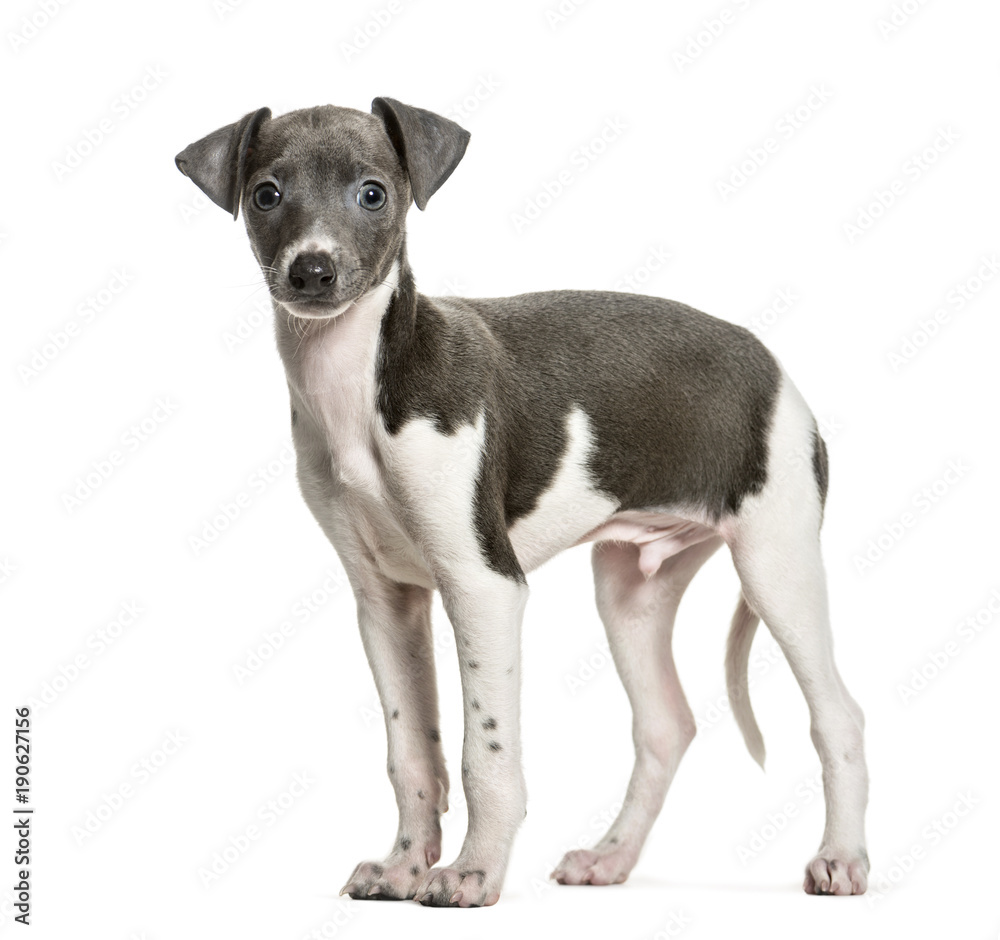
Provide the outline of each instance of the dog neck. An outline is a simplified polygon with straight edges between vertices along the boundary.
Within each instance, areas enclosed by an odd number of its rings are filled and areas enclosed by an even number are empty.
[[[275,329],[278,348],[284,365],[294,408],[303,407],[311,421],[321,432],[331,453],[345,461],[360,448],[367,449],[376,414],[376,376],[381,344],[403,346],[414,333],[417,299],[412,273],[402,252],[393,262],[387,275],[362,295],[343,313],[327,320],[307,320],[295,317],[281,304],[275,303]]]
[[[298,317],[282,303],[274,302],[276,341],[290,384],[303,395],[312,395],[319,391],[316,372],[317,358],[326,359],[326,365],[349,377],[367,359],[372,357],[383,319],[392,307],[401,282],[401,266],[398,258],[392,265],[387,275],[354,301],[339,315],[326,319],[309,319]],[[408,279],[412,284],[412,276],[407,268]]]

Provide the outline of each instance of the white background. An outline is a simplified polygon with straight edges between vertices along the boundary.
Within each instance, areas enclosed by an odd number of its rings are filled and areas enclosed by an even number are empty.
[[[777,936],[997,936],[998,681],[997,451],[997,279],[980,279],[998,259],[997,7],[983,0],[801,4],[794,1],[650,3],[507,3],[490,7],[437,0],[351,3],[186,0],[157,6],[107,0],[58,6],[14,0],[2,13],[4,117],[0,258],[3,270],[1,575],[3,720],[12,728],[14,706],[33,700],[33,937],[204,937],[505,937],[528,927],[572,937],[729,937],[760,929]],[[498,906],[460,913],[336,898],[357,860],[385,855],[396,832],[381,718],[339,565],[298,494],[288,451],[288,399],[259,277],[243,230],[176,172],[172,157],[190,142],[264,104],[276,113],[326,102],[365,109],[380,94],[453,116],[473,133],[464,163],[409,228],[410,259],[423,292],[492,296],[537,289],[622,287],[626,280],[756,330],[781,359],[826,427],[832,474],[824,537],[839,668],[868,717],[870,894],[862,899],[807,898],[801,871],[819,843],[823,816],[804,700],[765,630],[755,644],[753,700],[769,751],[766,775],[748,757],[723,700],[723,644],[738,586],[724,551],[706,566],[681,608],[674,648],[699,729],[639,864],[625,886],[566,889],[545,880],[566,847],[595,842],[623,793],[631,765],[630,717],[591,598],[588,548],[573,549],[533,575],[524,633],[524,737],[529,806]],[[437,607],[443,736],[454,784],[461,740],[457,668],[447,622]],[[261,836],[207,887],[198,873],[253,824]],[[10,912],[13,835],[3,836],[0,937],[22,935]],[[285,622],[294,633],[242,683],[235,670]],[[465,822],[460,791],[445,821],[444,863],[458,853]],[[233,503],[240,510],[206,548],[191,542]],[[122,461],[87,491],[86,478],[116,450]],[[0,806],[13,809],[12,743]],[[727,193],[720,188],[747,159],[753,172]],[[922,668],[931,676],[914,695],[902,694]],[[847,230],[873,204],[864,232]]]

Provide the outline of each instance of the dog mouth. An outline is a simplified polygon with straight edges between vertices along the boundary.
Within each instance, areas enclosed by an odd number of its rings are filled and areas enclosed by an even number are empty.
[[[355,268],[338,276],[335,284],[323,291],[311,296],[307,293],[290,290],[284,282],[288,277],[279,279],[276,285],[274,275],[267,276],[268,286],[273,300],[294,317],[304,320],[331,320],[345,313],[364,296],[371,286],[361,270]]]
[[[305,320],[327,320],[336,318],[345,313],[365,295],[370,286],[365,279],[354,278],[352,284],[338,282],[335,288],[315,296],[309,296],[292,292],[285,289],[272,290],[272,299],[295,317]]]
[[[286,300],[275,298],[289,313],[298,318],[308,320],[319,320],[332,319],[341,315],[353,306],[358,298],[354,298],[346,301],[336,302],[320,300]]]

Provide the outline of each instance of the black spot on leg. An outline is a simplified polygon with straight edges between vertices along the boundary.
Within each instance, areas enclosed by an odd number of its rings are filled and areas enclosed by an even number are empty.
[[[491,741],[488,745],[489,749],[494,752],[498,752],[502,750],[502,746],[499,742]]]
[[[478,669],[479,665],[478,661],[470,660],[467,664],[469,668],[474,669]]]
[[[416,876],[420,874],[420,869],[417,865],[413,865],[410,870],[411,875]]]
[[[412,844],[412,840],[408,837],[403,837],[400,841],[400,846],[403,851],[408,851]]]
[[[618,840],[619,841],[617,837],[613,837],[609,840],[609,844],[614,845],[618,844]]]
[[[831,872],[835,872],[839,866],[839,863],[835,860],[829,861],[829,868]]]
[[[482,724],[483,728],[489,730],[495,729],[497,727],[497,723],[495,719],[491,717],[485,720]]]
[[[477,711],[480,710],[480,704],[478,700],[473,700],[472,703],[472,708]]]
[[[440,735],[438,729],[434,728],[430,728],[428,731],[428,735],[431,741],[436,743],[440,741]]]
[[[395,709],[391,715],[392,719],[397,719],[399,716],[399,710]]]
[[[485,881],[485,870],[466,870],[458,872],[463,879],[475,875],[479,886],[482,887]]]
[[[388,767],[388,773],[392,776],[395,772],[395,765],[393,764],[389,764]]]
[[[509,667],[506,671],[507,676],[508,675],[512,674],[513,670],[513,667]]]
[[[418,790],[417,793],[418,799],[423,800],[425,799],[424,793],[422,790]]]
[[[297,410],[292,409],[291,416],[291,422],[294,427],[297,422]]]
[[[469,765],[463,765],[462,768],[462,772],[463,776],[469,776],[471,772],[469,767],[467,766]]]
[[[375,878],[379,878],[383,875],[384,871],[383,867],[378,864],[373,864],[371,867],[371,871]]]

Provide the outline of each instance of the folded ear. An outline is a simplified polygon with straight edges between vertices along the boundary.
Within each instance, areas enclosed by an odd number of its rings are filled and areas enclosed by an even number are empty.
[[[463,157],[471,134],[456,123],[426,110],[405,105],[391,98],[378,97],[372,101],[372,113],[380,118],[409,178],[414,200],[419,209],[424,210],[429,199],[448,178]]]
[[[271,113],[269,108],[262,108],[245,116],[239,121],[224,127],[189,145],[174,158],[179,170],[194,181],[197,186],[215,203],[233,215],[234,219],[238,218],[240,199],[245,179],[246,159],[257,131],[264,122],[270,119]]]

